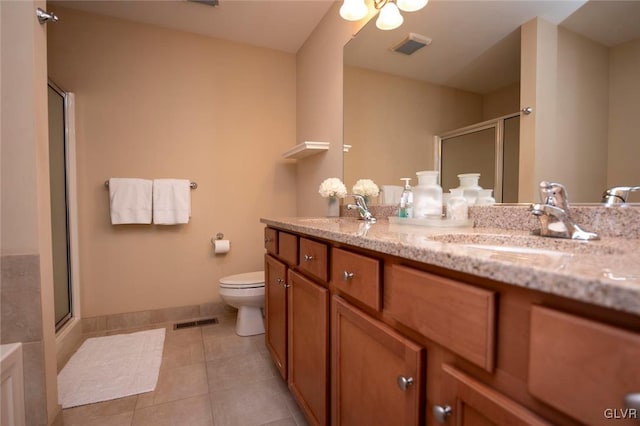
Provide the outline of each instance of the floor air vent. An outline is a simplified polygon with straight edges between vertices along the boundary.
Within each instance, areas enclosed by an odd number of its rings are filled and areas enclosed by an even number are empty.
[[[176,323],[173,328],[174,330],[201,326],[206,325],[214,324],[218,324],[219,323],[218,318],[215,317],[206,319],[199,320],[180,323]]]

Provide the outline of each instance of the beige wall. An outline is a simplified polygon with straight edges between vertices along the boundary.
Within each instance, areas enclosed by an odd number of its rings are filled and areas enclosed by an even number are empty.
[[[379,185],[401,185],[400,177],[413,177],[412,186],[417,184],[416,171],[434,170],[434,136],[439,134],[482,121],[482,96],[472,93],[356,67],[344,67],[344,142],[353,146],[344,156],[344,182],[350,189],[358,178],[371,178]]]
[[[51,78],[61,87],[76,93],[77,155],[80,264],[83,317],[129,312],[219,301],[217,280],[224,275],[263,269],[263,225],[259,223],[259,217],[295,215],[295,167],[281,159],[280,154],[295,143],[296,73],[294,55],[126,21],[57,8],[61,23],[49,27],[49,70]],[[103,182],[110,177],[187,178],[198,183],[198,189],[192,191],[192,217],[189,224],[180,226],[131,225],[111,226],[109,219],[109,196]],[[231,252],[223,256],[214,256],[209,241],[219,231],[232,241]]]
[[[598,202],[606,186],[606,176],[608,103],[609,57],[607,48],[584,37],[559,27],[558,32],[558,49],[557,114],[555,138],[548,150],[549,155],[543,162],[549,167],[541,177],[563,183],[567,188],[571,202]]]
[[[343,92],[343,46],[367,21],[369,17],[357,22],[349,22],[341,19],[338,12],[341,3],[336,1],[298,52],[296,57],[297,71],[297,89],[296,144],[306,140],[331,142],[331,146],[328,152],[308,157],[299,161],[297,165],[297,215],[302,216],[317,216],[326,214],[326,202],[318,193],[318,186],[326,177],[342,177],[343,173]]]
[[[485,95],[482,97],[483,103],[483,116],[481,121],[485,121],[497,118],[503,116],[515,113],[519,111],[520,83],[517,82]]]
[[[640,157],[640,122],[637,117],[640,110],[640,40],[636,40],[610,49],[610,78],[608,138],[608,164],[607,187],[619,185],[626,186],[640,185],[640,167],[637,162]],[[634,200],[640,200],[637,196]]]
[[[59,412],[57,397],[51,242],[48,160],[46,29],[35,20],[36,7],[46,8],[45,1],[0,1],[2,55],[1,90],[2,140],[1,144],[2,156],[2,249],[1,318],[2,330],[1,343],[23,342],[26,416],[27,424],[50,424]]]
[[[529,202],[539,199],[537,187],[541,180],[560,182],[566,186],[571,202],[597,202],[606,184],[606,175],[608,98],[608,53],[606,48],[585,38],[540,19],[536,19],[524,25],[522,30],[521,107],[533,106],[533,114],[522,116],[520,144],[520,201]]]

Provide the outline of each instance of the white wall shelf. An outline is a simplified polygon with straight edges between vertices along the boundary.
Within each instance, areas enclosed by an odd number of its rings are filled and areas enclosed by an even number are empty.
[[[302,143],[297,145],[283,153],[283,157],[289,159],[299,159],[304,158],[321,152],[328,151],[330,143],[328,142],[322,142],[306,141]]]

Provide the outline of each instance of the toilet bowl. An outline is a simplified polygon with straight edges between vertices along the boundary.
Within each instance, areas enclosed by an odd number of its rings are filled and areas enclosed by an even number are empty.
[[[225,303],[238,309],[236,324],[236,334],[243,336],[249,336],[265,333],[262,311],[264,306],[265,294],[265,284],[264,271],[258,271],[222,277],[219,281],[219,293],[222,299]]]

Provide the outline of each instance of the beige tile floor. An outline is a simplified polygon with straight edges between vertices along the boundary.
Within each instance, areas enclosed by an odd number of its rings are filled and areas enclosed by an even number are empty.
[[[274,366],[264,342],[264,335],[240,337],[235,334],[235,314],[230,313],[218,317],[220,324],[177,330],[173,330],[172,324],[162,324],[166,329],[163,358],[157,385],[153,392],[63,410],[64,426],[140,426],[144,425],[163,426],[167,425],[184,426],[287,426],[306,425],[304,417]],[[130,333],[141,329],[121,331]]]

